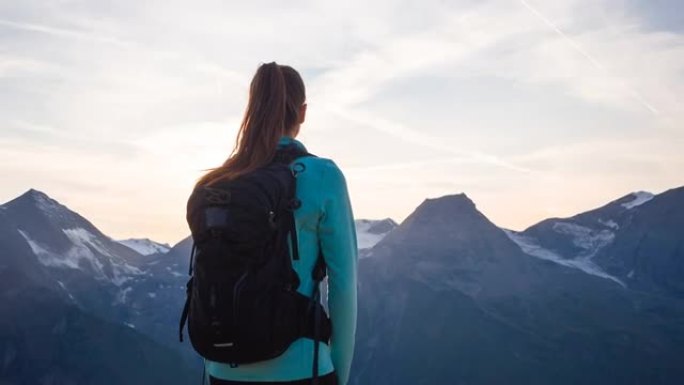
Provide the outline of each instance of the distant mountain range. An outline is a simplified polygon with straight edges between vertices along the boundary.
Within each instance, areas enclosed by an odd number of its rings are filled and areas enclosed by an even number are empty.
[[[566,219],[548,219],[520,233],[502,230],[488,220],[464,194],[426,200],[406,220],[369,251],[369,257],[360,261],[360,304],[356,351],[351,384],[680,384],[684,375],[684,302],[680,293],[684,277],[684,187],[655,196],[643,193],[631,194],[598,209]]]
[[[547,219],[519,233],[499,228],[488,220],[464,194],[427,200],[399,225],[390,219],[356,221],[359,256],[359,320],[357,347],[352,376],[352,384],[462,384],[527,383],[676,384],[684,375],[680,363],[684,346],[684,187],[656,195],[641,192],[628,195],[597,209],[568,218]],[[98,230],[91,222],[38,190],[31,190],[0,206],[0,359],[0,384],[185,384],[201,377],[200,361],[189,345],[177,342],[177,322],[183,299],[192,238],[187,237],[171,247],[143,238],[115,241]]]
[[[355,221],[355,225],[357,237],[357,241],[359,252],[359,257],[362,258],[366,257],[372,247],[376,245],[380,241],[395,228],[398,226],[396,222],[389,218],[381,220],[374,220],[360,219]]]
[[[167,244],[163,244],[155,242],[147,238],[137,239],[131,238],[133,239],[118,240],[118,242],[134,250],[140,254],[145,255],[149,255],[157,253],[165,253],[169,251],[171,247]]]
[[[136,378],[145,379],[139,383],[185,383],[191,373],[201,375],[201,361],[188,343],[179,344],[177,331],[179,314],[183,306],[192,239],[188,236],[172,247],[144,238],[115,241],[101,232],[89,221],[40,191],[31,189],[20,196],[0,206],[0,276],[8,275],[0,289],[0,306],[9,317],[0,322],[3,332],[0,336],[0,359],[5,351],[6,365],[0,365],[0,384],[33,384],[44,382],[56,384],[84,383],[88,373],[95,371],[105,374],[114,383],[135,383]],[[397,224],[390,219],[375,221],[358,219],[359,236],[366,248],[371,247]],[[47,356],[35,350],[22,348],[52,333],[54,327],[62,331],[51,339],[47,349],[56,351]],[[125,357],[110,357],[97,343],[115,347],[124,342],[131,350]],[[104,355],[101,363],[77,362],[75,358],[86,356],[89,349]],[[69,352],[64,344],[70,338],[93,341]],[[41,323],[36,325],[22,318],[41,312]],[[34,364],[45,368],[45,372],[28,370]],[[136,374],[121,373],[121,367],[130,367]],[[163,377],[164,381],[146,381]],[[133,356],[139,359],[128,362]]]

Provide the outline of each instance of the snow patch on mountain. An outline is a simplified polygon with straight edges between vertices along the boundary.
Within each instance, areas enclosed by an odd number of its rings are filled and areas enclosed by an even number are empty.
[[[106,256],[111,264],[112,272],[111,280],[115,285],[119,286],[130,279],[132,275],[138,275],[143,274],[141,270],[126,263],[119,260],[105,247],[100,242],[96,236],[85,229],[81,228],[74,228],[70,229],[63,229],[62,232],[71,240],[74,245],[69,252],[74,253],[90,261],[96,269],[96,271],[102,278],[107,276],[104,270],[104,266],[100,260],[95,256],[91,249],[92,248],[102,255]]]
[[[171,247],[169,245],[158,243],[146,238],[138,239],[133,238],[131,239],[120,240],[115,241],[126,246],[145,256],[158,253],[165,253],[169,251]]]
[[[24,238],[34,254],[35,254],[41,264],[50,267],[61,267],[75,269],[79,269],[79,257],[70,253],[66,253],[63,255],[57,255],[41,245],[36,241],[32,240],[27,233],[19,229],[17,229],[20,235]]]
[[[115,300],[115,304],[118,303],[124,304],[126,303],[128,298],[128,294],[132,292],[133,288],[129,286],[124,289],[119,291],[116,296]]]
[[[115,285],[120,286],[134,276],[144,274],[141,270],[126,263],[114,255],[99,241],[98,237],[87,230],[82,228],[61,229],[64,234],[72,243],[71,247],[64,252],[56,252],[41,244],[30,237],[28,233],[19,229],[16,229],[26,241],[40,263],[48,267],[76,269],[84,270],[89,265],[92,270],[91,274],[97,279],[110,281]]]
[[[171,270],[173,269],[169,266],[168,265],[165,269],[175,277],[179,277],[184,276],[186,275],[177,271]]]
[[[70,299],[74,302],[76,302],[76,299],[66,287],[63,282],[62,282],[58,280],[57,282],[62,289],[63,289]]]
[[[93,248],[98,252],[106,256],[113,257],[111,253],[104,247],[99,243],[96,236],[85,229],[81,228],[72,228],[70,229],[63,229],[62,231],[70,240],[75,245],[85,247],[89,246]]]
[[[578,258],[588,260],[595,256],[599,250],[612,242],[616,235],[610,230],[603,230],[597,231],[593,229],[570,222],[557,222],[553,224],[553,230],[561,234],[568,235],[572,237],[573,244],[584,250],[576,257]]]
[[[567,267],[578,269],[588,274],[592,275],[613,281],[626,288],[626,285],[619,279],[605,272],[588,258],[569,259],[565,259],[552,251],[544,248],[537,243],[533,238],[522,235],[513,231],[504,229],[503,230],[510,239],[519,246],[524,253],[542,259],[554,262]]]
[[[75,228],[73,229],[63,229],[62,231],[70,240],[73,244],[72,248],[65,254],[74,256],[78,259],[83,259],[89,261],[95,270],[100,275],[104,275],[104,264],[99,260],[88,246],[90,246],[105,256],[111,257],[111,254],[105,249],[98,245],[94,236],[86,230],[81,228]]]
[[[613,220],[607,220],[599,219],[598,222],[603,225],[612,229],[617,230],[621,227]]]
[[[632,193],[632,195],[634,198],[632,201],[622,204],[623,207],[627,209],[632,209],[645,203],[653,199],[655,195],[651,193],[643,191]]]
[[[383,220],[376,220],[360,219],[355,221],[357,240],[357,247],[359,250],[370,249],[382,240],[390,231],[394,229],[397,225],[394,221],[388,218]]]
[[[357,228],[357,249],[366,249],[372,247],[383,239],[386,234],[374,234],[368,233],[364,231],[363,227]]]
[[[45,212],[50,212],[56,209],[60,209],[61,205],[56,201],[52,199],[44,193],[40,191],[31,188],[28,192],[33,199],[36,203],[36,206]]]

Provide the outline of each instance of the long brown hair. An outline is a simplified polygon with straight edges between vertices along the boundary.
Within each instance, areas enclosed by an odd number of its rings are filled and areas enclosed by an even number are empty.
[[[249,99],[242,122],[239,129],[234,148],[229,157],[221,166],[212,169],[198,180],[196,185],[210,185],[222,180],[231,180],[250,172],[271,162],[275,153],[280,137],[289,132],[299,121],[299,115],[300,107],[305,103],[305,88],[301,76],[292,67],[271,62],[259,66],[250,84]]]

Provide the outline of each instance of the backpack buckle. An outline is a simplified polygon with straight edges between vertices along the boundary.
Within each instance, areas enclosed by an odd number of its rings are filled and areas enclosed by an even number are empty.
[[[273,211],[269,211],[268,216],[268,222],[271,229],[275,229],[277,228],[276,217],[275,213]]]
[[[297,162],[292,165],[292,169],[291,169],[293,177],[297,177],[298,174],[304,171],[305,171],[306,168],[304,164],[300,162]]]

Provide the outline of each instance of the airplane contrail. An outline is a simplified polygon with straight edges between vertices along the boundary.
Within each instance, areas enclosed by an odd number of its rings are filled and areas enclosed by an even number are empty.
[[[443,152],[449,153],[453,156],[499,167],[525,174],[536,173],[536,171],[532,169],[512,163],[496,156],[478,151],[466,151],[455,148],[449,144],[402,124],[377,117],[357,111],[350,112],[339,108],[331,107],[326,107],[327,111],[360,125],[369,127],[393,136],[405,141]]]
[[[599,70],[603,72],[608,72],[605,66],[596,59],[590,54],[574,39],[569,36],[564,32],[554,23],[534,7],[525,0],[520,0],[520,3],[535,16],[559,35],[579,53],[583,56],[593,65]],[[646,100],[641,94],[621,80],[619,80],[622,86],[633,98],[637,100],[647,109],[652,113],[657,116],[659,115],[659,110]]]
[[[134,45],[134,43],[110,37],[104,36],[82,31],[55,27],[38,24],[12,21],[13,20],[0,19],[0,26],[3,26],[11,28],[42,33],[60,37],[74,38],[77,39],[110,44],[126,48],[128,48]]]

